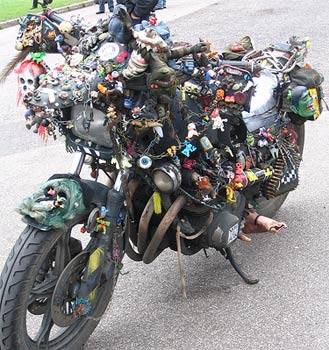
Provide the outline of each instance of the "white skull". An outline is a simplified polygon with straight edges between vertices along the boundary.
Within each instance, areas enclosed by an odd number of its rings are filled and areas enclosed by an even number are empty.
[[[28,94],[33,92],[38,86],[38,80],[39,74],[34,74],[28,69],[25,70],[25,71],[20,74],[19,75],[19,87],[22,94],[24,96]]]

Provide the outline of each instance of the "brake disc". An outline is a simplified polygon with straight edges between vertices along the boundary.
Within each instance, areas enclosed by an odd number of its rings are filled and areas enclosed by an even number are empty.
[[[77,299],[77,294],[80,286],[80,282],[89,259],[89,252],[82,252],[75,257],[75,258],[71,260],[62,273],[58,281],[54,290],[51,302],[51,315],[55,324],[61,327],[68,327],[74,323],[77,319],[74,312],[75,306]]]

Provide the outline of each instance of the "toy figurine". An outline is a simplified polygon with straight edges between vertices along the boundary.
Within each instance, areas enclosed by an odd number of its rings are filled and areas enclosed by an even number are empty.
[[[187,127],[188,131],[187,139],[190,139],[195,136],[198,136],[199,134],[196,129],[196,127],[195,123],[189,123]]]
[[[293,88],[288,96],[288,100],[290,98],[292,102],[291,110],[295,113],[302,117],[306,118],[311,117],[315,114],[316,110],[315,110],[313,102],[313,98],[310,96],[309,91],[305,86],[297,86]]]
[[[32,59],[22,61],[21,65],[14,72],[18,74],[18,78],[19,86],[17,104],[26,96],[31,93],[38,87],[39,83],[39,76],[45,73],[45,69],[42,63],[38,63]]]

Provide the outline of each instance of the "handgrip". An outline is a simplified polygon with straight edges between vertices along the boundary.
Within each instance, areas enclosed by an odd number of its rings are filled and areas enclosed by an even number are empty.
[[[55,11],[50,10],[47,14],[47,18],[49,18],[49,19],[57,24],[61,24],[64,20],[63,18],[58,15]]]
[[[252,62],[241,61],[229,60],[221,60],[219,61],[220,65],[228,65],[238,67],[249,71],[252,72],[261,70],[262,68],[260,64]]]

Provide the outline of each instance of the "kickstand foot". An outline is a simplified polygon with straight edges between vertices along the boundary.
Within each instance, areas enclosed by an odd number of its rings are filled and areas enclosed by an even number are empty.
[[[236,262],[231,249],[232,248],[228,247],[220,250],[221,254],[230,262],[232,266],[235,270],[240,276],[244,281],[245,283],[253,285],[254,284],[256,284],[260,281],[257,279],[252,279],[247,276],[241,269]]]

